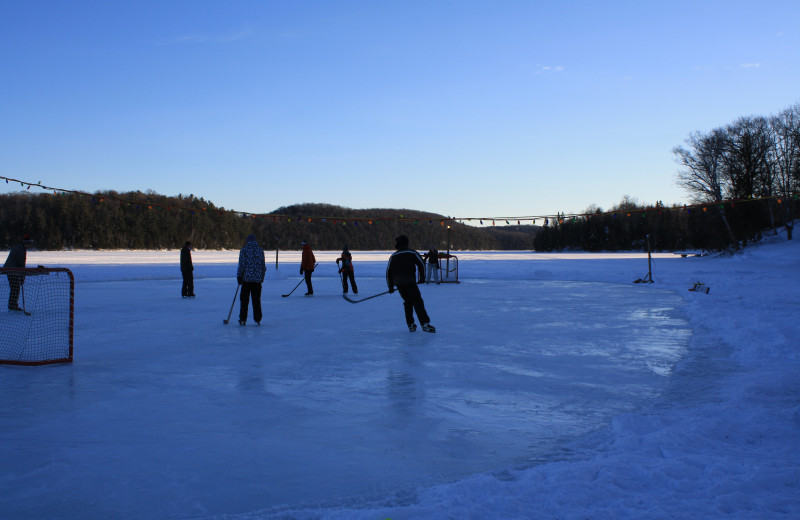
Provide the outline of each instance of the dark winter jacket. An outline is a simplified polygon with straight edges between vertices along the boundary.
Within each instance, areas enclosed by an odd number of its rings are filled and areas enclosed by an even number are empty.
[[[251,282],[262,283],[265,277],[266,267],[265,258],[263,250],[258,244],[254,238],[248,238],[246,245],[240,250],[237,274],[237,279],[243,282]]]
[[[435,249],[431,249],[423,256],[423,260],[427,261],[427,263],[431,264],[439,268],[439,252]]]
[[[313,272],[315,267],[316,262],[315,257],[313,253],[309,244],[304,244],[302,248],[301,266],[300,269],[301,274],[304,272]]]
[[[193,271],[193,267],[190,248],[185,247],[181,249],[180,262],[181,272],[189,272]]]
[[[337,264],[341,261],[341,267],[338,272],[353,272],[354,270],[352,262],[352,256],[348,249],[342,251],[341,256],[336,260]]]
[[[386,278],[387,284],[390,289],[395,286],[410,284],[416,284],[418,279],[420,284],[425,282],[425,264],[417,251],[409,249],[404,249],[397,251],[391,255],[386,272]],[[419,277],[417,278],[415,270],[419,270]]]
[[[24,268],[26,263],[26,258],[27,252],[25,246],[22,244],[18,244],[13,246],[5,262],[4,267],[9,268]]]

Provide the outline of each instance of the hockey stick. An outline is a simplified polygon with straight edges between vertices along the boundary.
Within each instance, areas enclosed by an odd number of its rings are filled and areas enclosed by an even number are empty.
[[[370,296],[361,299],[355,300],[348,297],[347,295],[343,294],[343,298],[349,302],[352,303],[358,303],[374,298],[384,295],[389,293],[390,291],[386,290],[388,291],[383,292]]]
[[[305,278],[301,279],[292,291],[290,291],[290,293],[280,295],[283,297],[287,297],[291,295],[304,281],[304,279]]]
[[[20,283],[20,290],[21,292],[23,305],[21,311],[22,309],[23,314],[27,316],[31,316],[31,313],[26,310],[24,291],[24,285]]]
[[[223,323],[227,325],[229,322],[232,312],[233,308],[235,304],[236,296],[238,295],[239,289],[241,286],[241,284],[237,284],[236,292],[235,293],[229,313],[228,318],[223,320]]]
[[[305,279],[304,276],[298,283],[293,290],[289,292],[291,293],[280,295],[283,297],[287,297],[291,295],[300,285]],[[315,267],[316,268],[318,264],[315,264],[314,268]]]

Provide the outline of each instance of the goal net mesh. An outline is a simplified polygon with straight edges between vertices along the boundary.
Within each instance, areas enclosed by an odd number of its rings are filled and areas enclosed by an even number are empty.
[[[18,269],[0,268],[0,364],[37,365],[72,361],[73,351],[74,280],[71,272],[64,268],[50,268]]]

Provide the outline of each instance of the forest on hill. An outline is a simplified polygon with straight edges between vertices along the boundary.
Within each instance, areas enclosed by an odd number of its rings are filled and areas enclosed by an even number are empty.
[[[9,248],[26,234],[34,238],[37,249],[177,249],[188,240],[198,249],[238,249],[252,232],[265,249],[297,250],[305,240],[318,250],[337,250],[345,245],[354,250],[391,250],[396,236],[406,234],[415,249],[464,250],[608,251],[653,249],[657,251],[690,249],[733,250],[759,239],[764,231],[784,226],[791,240],[794,220],[800,217],[800,103],[771,116],[747,116],[706,133],[696,132],[672,150],[679,168],[676,182],[688,192],[693,204],[688,206],[642,205],[627,196],[608,212],[594,206],[579,214],[537,217],[540,223],[495,226],[494,220],[472,226],[443,215],[408,209],[353,209],[327,204],[298,204],[279,208],[268,214],[253,214],[231,211],[195,195],[164,196],[151,191],[120,193],[109,191],[90,194],[29,184],[26,191],[0,195],[0,247]],[[50,191],[30,193],[31,186]]]
[[[718,204],[702,204],[667,207],[661,204],[642,206],[625,199],[609,211],[598,210],[575,216],[561,215],[549,221],[534,238],[534,250],[539,251],[553,251],[574,250],[594,252],[601,251],[631,251],[638,250],[669,251],[696,250],[716,251],[731,250],[746,246],[749,242],[759,240],[765,233],[776,234],[779,226],[791,226],[793,218],[798,218],[797,210],[800,206],[796,196],[787,200],[775,197],[722,202]]]
[[[639,245],[649,237],[652,247],[657,250],[696,248],[712,250],[735,250],[759,238],[764,231],[784,226],[791,241],[794,220],[800,217],[800,104],[796,104],[770,116],[746,116],[707,132],[692,132],[683,145],[675,147],[672,151],[679,168],[676,181],[690,196],[693,206],[668,208],[661,204],[643,208],[627,199],[610,211],[588,210],[585,215],[555,218],[555,225],[548,226],[535,238],[535,249],[540,250],[556,250],[573,248],[592,251]]]
[[[676,182],[689,194],[692,205],[641,204],[626,196],[610,210],[591,207],[581,214],[542,216],[522,222],[480,222],[480,226],[468,225],[443,215],[410,209],[353,209],[327,204],[298,204],[279,208],[268,214],[233,212],[195,195],[166,196],[151,191],[119,193],[114,191],[87,193],[58,189],[2,177],[19,183],[28,190],[0,195],[0,247],[9,248],[28,233],[38,249],[177,249],[190,240],[197,249],[239,249],[252,232],[265,249],[297,250],[305,240],[318,250],[338,250],[346,244],[352,250],[391,250],[396,235],[407,234],[414,249],[465,250],[605,251],[638,250],[672,251],[685,249],[734,250],[783,225],[791,241],[794,220],[800,217],[800,103],[771,116],[747,116],[706,133],[696,132],[672,150],[679,168]],[[47,190],[32,194],[31,187]]]
[[[387,250],[393,248],[395,237],[403,233],[409,237],[413,248],[425,251],[430,248],[457,250],[614,251],[647,250],[648,244],[655,251],[693,249],[720,250],[758,239],[763,231],[791,222],[797,211],[796,196],[788,200],[773,197],[688,206],[641,205],[627,197],[609,211],[594,209],[579,215],[557,215],[540,219],[540,225],[496,225],[488,221],[479,226],[465,224],[435,213],[404,209],[353,209],[327,204],[308,203],[282,207],[263,215],[229,211],[194,195],[169,197],[152,192],[32,193],[27,191],[0,195],[0,247],[8,249],[28,233],[35,241],[35,247],[44,250],[82,249],[119,249],[150,250],[179,249],[188,240],[197,249],[240,249],[251,232],[265,249],[299,250],[302,241],[309,241],[315,250],[339,250],[345,245],[354,250]]]
[[[531,250],[538,227],[520,226],[514,229],[479,228],[454,221],[443,215],[407,209],[352,209],[326,204],[300,204],[279,208],[270,214],[260,215],[229,211],[207,200],[190,195],[166,196],[151,192],[97,192],[93,194],[69,193],[31,193],[27,191],[0,195],[0,246],[8,249],[26,234],[35,239],[35,248],[47,250],[78,249],[178,249],[188,240],[198,249],[237,249],[242,247],[248,235],[254,233],[264,249],[298,250],[302,241],[308,241],[316,250],[339,250],[345,245],[354,250],[385,250],[393,248],[395,237],[403,233],[410,238],[412,247],[423,250],[433,247],[443,251],[448,250],[448,236],[451,249],[470,250]]]

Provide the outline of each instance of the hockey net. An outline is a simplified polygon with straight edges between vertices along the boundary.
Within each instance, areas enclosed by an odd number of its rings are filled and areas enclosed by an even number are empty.
[[[73,361],[74,280],[72,272],[65,268],[51,268],[40,267],[22,269],[0,268],[0,335],[0,364],[39,365]]]
[[[458,259],[456,255],[445,253],[439,253],[440,279],[442,283],[459,283],[458,272]]]

